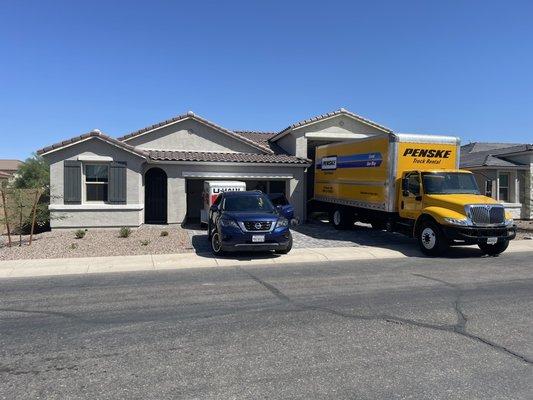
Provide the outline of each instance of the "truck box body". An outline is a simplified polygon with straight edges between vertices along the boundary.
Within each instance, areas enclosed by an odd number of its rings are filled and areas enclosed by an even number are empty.
[[[457,137],[404,134],[384,134],[376,136],[320,146],[316,148],[314,196],[315,200],[387,212],[397,212],[401,177],[404,171],[416,170],[420,171],[458,169],[460,143]]]

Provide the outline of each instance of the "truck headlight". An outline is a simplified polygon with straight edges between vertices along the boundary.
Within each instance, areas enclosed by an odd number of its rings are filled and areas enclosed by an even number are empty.
[[[277,222],[277,227],[288,227],[289,223],[288,219],[284,218],[279,218]]]
[[[235,221],[231,219],[220,219],[220,225],[223,227],[227,228],[232,227],[230,228],[240,229],[240,228],[236,221]]]
[[[448,223],[448,224],[462,226],[471,226],[472,224],[471,220],[467,218],[457,219],[459,218],[444,218],[444,221]]]

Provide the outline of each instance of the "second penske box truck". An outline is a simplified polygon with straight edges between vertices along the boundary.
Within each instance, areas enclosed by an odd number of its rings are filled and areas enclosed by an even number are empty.
[[[428,255],[439,255],[451,245],[464,244],[477,244],[484,254],[496,255],[504,251],[515,236],[516,230],[513,221],[500,203],[491,198],[481,195],[474,176],[471,172],[459,169],[460,140],[454,137],[404,134],[385,134],[372,137],[320,146],[316,148],[314,194],[314,203],[316,208],[329,212],[331,222],[338,230],[353,226],[355,221],[370,223],[376,229],[401,232],[417,238],[422,252]]]

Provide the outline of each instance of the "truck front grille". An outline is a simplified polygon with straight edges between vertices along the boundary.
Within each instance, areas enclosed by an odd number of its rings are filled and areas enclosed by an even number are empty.
[[[244,225],[247,231],[266,231],[270,230],[272,223],[271,221],[244,221]]]
[[[499,205],[471,205],[469,208],[469,216],[472,222],[476,225],[496,225],[505,223],[505,210],[503,206]]]

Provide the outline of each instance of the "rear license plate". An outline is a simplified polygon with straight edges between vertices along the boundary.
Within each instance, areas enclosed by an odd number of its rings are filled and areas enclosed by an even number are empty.
[[[488,238],[487,239],[487,244],[492,245],[492,244],[496,244],[498,240],[498,238],[494,237],[490,237]]]
[[[265,235],[253,235],[252,238],[252,242],[255,243],[261,243],[265,241]]]

